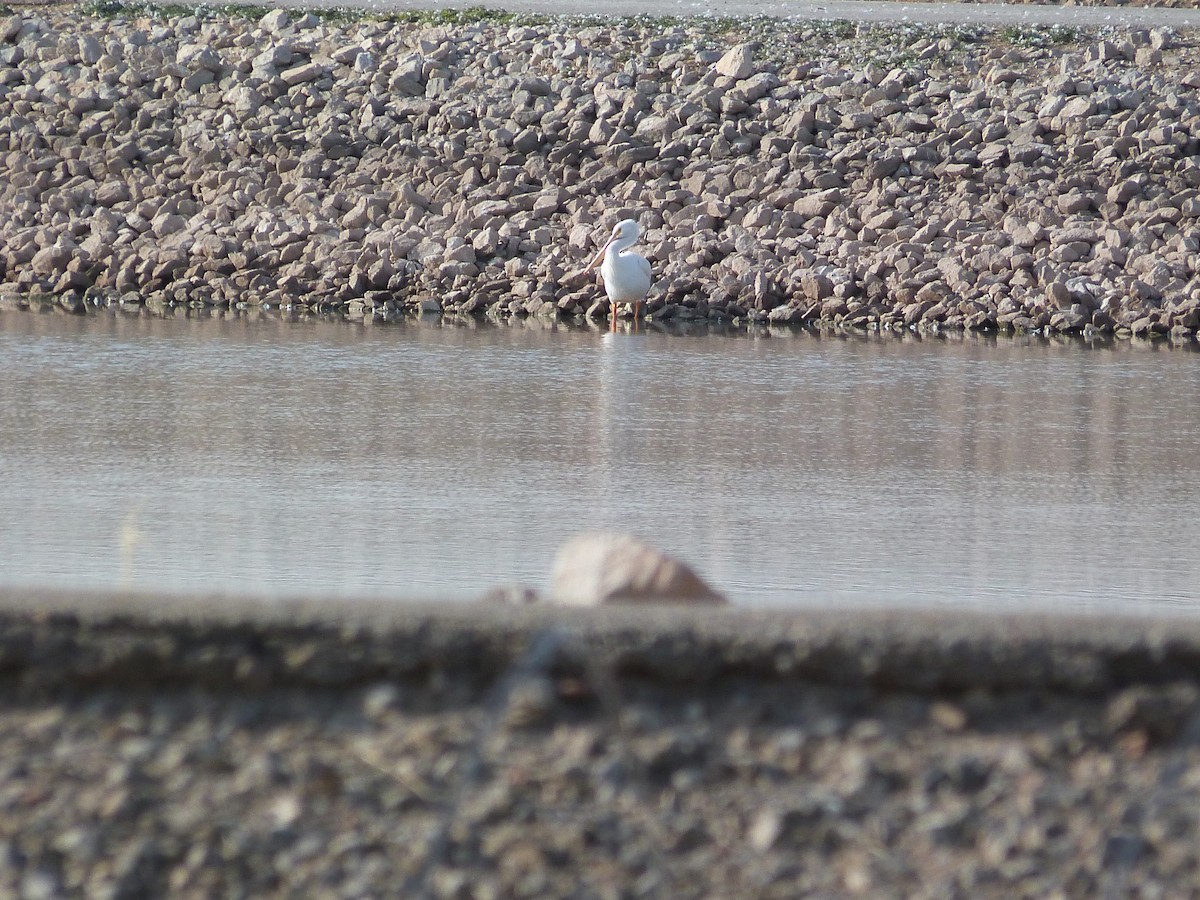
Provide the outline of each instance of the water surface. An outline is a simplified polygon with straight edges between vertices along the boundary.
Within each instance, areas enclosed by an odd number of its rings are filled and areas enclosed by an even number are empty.
[[[618,334],[529,325],[291,321],[269,313],[242,318],[7,312],[0,313],[0,585],[280,595],[309,594],[471,599],[501,581],[545,587],[555,548],[567,537],[590,527],[631,531],[682,556],[739,604],[969,605],[995,609],[1200,609],[1200,354],[1166,344],[1114,342],[1096,347],[1038,338],[867,338],[764,331],[751,336]]]

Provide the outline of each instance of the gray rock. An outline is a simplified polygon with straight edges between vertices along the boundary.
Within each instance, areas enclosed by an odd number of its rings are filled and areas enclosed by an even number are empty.
[[[96,65],[103,56],[103,49],[99,41],[94,35],[88,34],[84,34],[79,37],[78,44],[79,61],[85,65],[92,66]]]
[[[180,65],[188,68],[205,70],[218,74],[222,71],[222,64],[219,56],[209,46],[197,44],[185,44],[180,46],[176,54],[176,62]]]
[[[280,78],[288,85],[296,85],[318,80],[325,72],[325,68],[320,64],[312,61],[286,69],[280,73]]]
[[[73,259],[77,249],[73,244],[63,239],[60,239],[53,244],[43,248],[35,253],[30,261],[30,265],[33,272],[44,275],[55,274],[66,270],[69,262]]]
[[[258,90],[243,84],[232,87],[225,95],[224,100],[239,117],[244,117],[256,114],[264,104],[264,99]]]

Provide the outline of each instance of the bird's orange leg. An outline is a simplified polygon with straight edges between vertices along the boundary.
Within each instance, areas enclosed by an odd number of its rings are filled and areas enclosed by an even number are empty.
[[[613,301],[610,305],[610,309],[611,331],[615,333],[617,330],[617,304]]]

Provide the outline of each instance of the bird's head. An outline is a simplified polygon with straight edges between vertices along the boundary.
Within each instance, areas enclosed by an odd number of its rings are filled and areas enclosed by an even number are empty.
[[[621,221],[615,225],[611,236],[610,241],[622,241],[630,244],[636,241],[640,235],[641,231],[639,224],[634,219],[627,219]]]
[[[585,271],[590,270],[601,262],[609,248],[615,248],[617,252],[623,251],[633,245],[641,235],[641,229],[638,223],[632,219],[626,219],[617,223],[608,239],[588,266]]]

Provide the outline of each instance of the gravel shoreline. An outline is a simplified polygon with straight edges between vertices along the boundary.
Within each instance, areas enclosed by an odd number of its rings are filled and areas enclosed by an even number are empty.
[[[1192,897],[1200,888],[1200,624],[1193,618],[997,617],[939,612],[596,610],[283,602],[252,605],[218,599],[11,595],[1,596],[0,669],[6,682],[0,718],[0,890],[9,896],[624,897]]]
[[[57,10],[0,19],[0,144],[9,178],[0,187],[0,296],[14,303],[47,292],[80,313],[96,305],[299,306],[386,318],[410,313],[605,319],[611,312],[600,288],[578,272],[615,220],[638,216],[658,280],[646,310],[655,320],[761,323],[874,330],[958,328],[1156,336],[1192,343],[1200,323],[1200,247],[1194,234],[1200,210],[1200,54],[1191,31],[894,27],[760,21],[521,22],[496,17],[458,24],[333,20],[278,9],[255,21],[230,16],[101,19]]]

